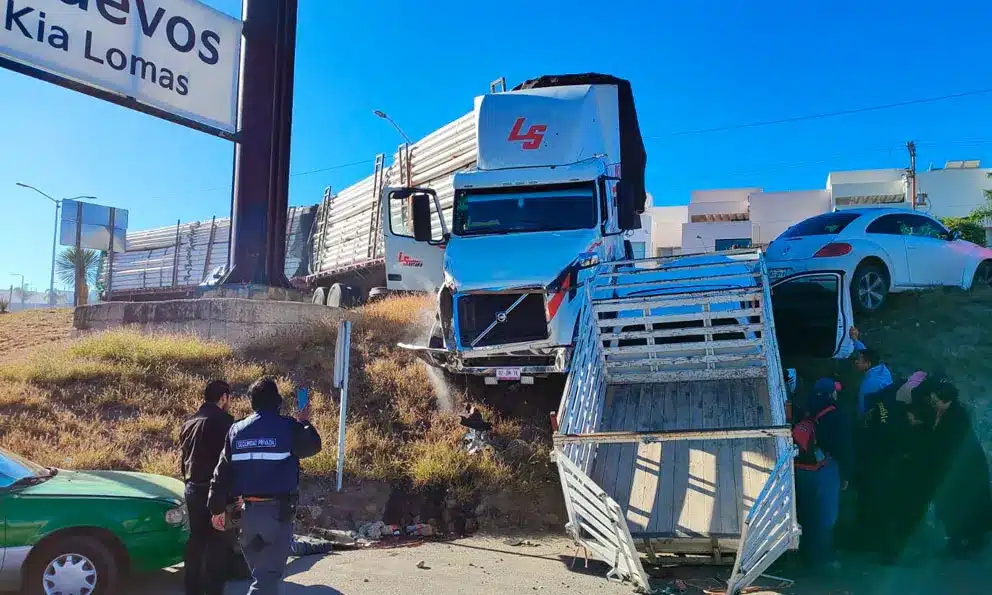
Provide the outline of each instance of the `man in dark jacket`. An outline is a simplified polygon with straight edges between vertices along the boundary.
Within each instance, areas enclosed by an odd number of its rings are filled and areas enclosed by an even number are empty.
[[[309,409],[305,408],[298,413],[298,421],[279,414],[282,398],[273,377],[262,377],[249,387],[248,392],[254,414],[238,422],[231,427],[211,483],[209,501],[214,528],[221,532],[225,527],[227,502],[232,498],[240,498],[244,501],[240,542],[253,579],[249,594],[276,595],[281,583],[293,538],[293,523],[298,496],[300,459],[316,455],[321,449],[321,439],[315,428],[309,424]]]
[[[840,491],[847,487],[854,468],[854,452],[852,431],[844,416],[836,407],[837,387],[835,380],[821,377],[814,385],[802,418],[797,425],[814,428],[809,433],[810,441],[800,445],[800,452],[795,461],[795,473],[799,521],[803,532],[800,543],[800,551],[807,564],[816,569],[838,567],[834,557],[833,533],[839,512]],[[794,437],[800,434],[794,431]]]
[[[203,397],[204,401],[196,413],[185,421],[180,430],[181,456],[180,461],[181,473],[186,485],[185,496],[190,524],[190,536],[184,553],[186,595],[219,595],[223,593],[227,567],[227,553],[230,549],[222,536],[211,527],[211,515],[207,505],[210,483],[230,428],[234,420],[228,412],[230,400],[230,386],[224,380],[213,380],[206,386]]]

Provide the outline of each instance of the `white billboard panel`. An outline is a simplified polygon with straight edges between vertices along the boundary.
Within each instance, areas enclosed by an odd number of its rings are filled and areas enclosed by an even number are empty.
[[[187,119],[229,132],[235,133],[242,22],[194,0],[0,0],[0,56],[76,81],[90,87],[106,90]]]

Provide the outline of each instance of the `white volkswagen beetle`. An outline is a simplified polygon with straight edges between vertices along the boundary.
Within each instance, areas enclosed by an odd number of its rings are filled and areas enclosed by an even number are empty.
[[[968,290],[977,285],[992,286],[992,250],[961,239],[957,233],[951,233],[938,220],[922,212],[891,208],[858,208],[826,213],[805,220],[790,227],[769,245],[766,255],[770,276],[774,279],[805,271],[844,271],[849,280],[854,307],[861,312],[874,312],[883,306],[889,293],[938,286],[952,286]]]

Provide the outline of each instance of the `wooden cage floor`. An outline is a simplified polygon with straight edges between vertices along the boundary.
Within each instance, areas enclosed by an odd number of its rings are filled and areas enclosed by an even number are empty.
[[[771,438],[674,441],[649,444],[601,444],[598,448],[591,478],[617,501],[625,513],[631,531],[635,536],[680,537],[739,537],[744,516],[759,494],[775,465],[775,440]],[[619,385],[608,387],[600,431],[633,430],[637,431],[733,428],[771,425],[770,403],[765,378]]]

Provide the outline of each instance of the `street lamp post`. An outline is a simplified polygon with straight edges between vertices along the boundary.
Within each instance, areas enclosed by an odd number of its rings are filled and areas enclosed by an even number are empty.
[[[374,110],[373,113],[378,117],[387,121],[397,130],[399,134],[403,137],[407,144],[412,144],[412,142],[409,138],[392,118],[385,113],[380,110]]]
[[[71,199],[56,199],[35,187],[28,184],[17,182],[17,186],[29,189],[34,191],[48,199],[55,204],[55,216],[50,278],[49,301],[49,306],[55,306],[54,282],[56,254],[58,242],[59,228],[59,212],[61,204],[64,200],[77,200],[81,199],[98,200],[96,197],[87,195],[77,196]]]

